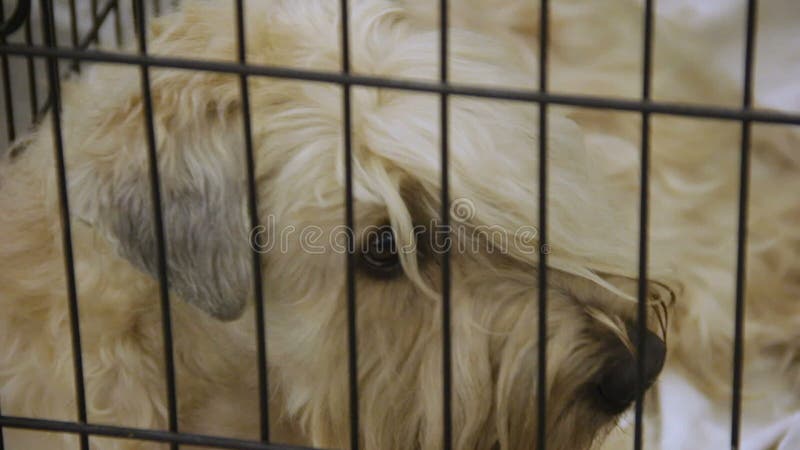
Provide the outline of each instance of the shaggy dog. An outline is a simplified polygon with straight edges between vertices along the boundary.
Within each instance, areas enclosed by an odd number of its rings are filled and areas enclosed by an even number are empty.
[[[441,245],[452,245],[452,306],[454,449],[531,449],[536,436],[537,268],[539,251],[549,251],[547,413],[548,449],[580,449],[597,445],[633,399],[637,260],[638,114],[552,107],[549,114],[549,249],[540,249],[537,239],[537,105],[453,96],[449,100],[451,193],[454,225],[448,242],[438,239],[440,163],[439,99],[436,95],[353,87],[353,183],[358,261],[358,369],[362,446],[366,449],[434,449],[442,442]],[[177,300],[172,305],[180,431],[250,438],[257,436],[258,416],[250,244],[257,244],[263,263],[273,441],[329,447],[348,447],[347,313],[341,227],[345,216],[342,89],[339,85],[257,77],[249,79],[261,229],[248,230],[241,98],[236,75],[152,68],[152,88],[170,288]],[[63,88],[63,126],[89,422],[163,429],[167,420],[156,251],[139,72],[135,67],[99,65]],[[726,392],[732,331],[739,124],[659,116],[652,119],[653,146],[650,310],[647,377],[652,383],[664,363],[665,307],[676,299],[669,331],[670,358],[713,391]],[[0,172],[0,308],[0,396],[3,414],[75,421],[72,354],[51,128],[46,125],[8,157]],[[772,357],[752,366],[771,375],[767,380],[796,380],[798,267],[792,259],[800,250],[797,158],[789,152],[797,138],[781,127],[763,127],[754,135],[748,285],[748,352]],[[563,1],[552,8],[552,88],[563,91],[636,96],[639,90],[640,9],[630,0],[613,0],[600,12],[593,2]],[[480,1],[453,1],[449,74],[454,83],[535,89],[537,14],[522,2],[505,11]],[[365,75],[433,80],[438,77],[436,14],[415,1],[363,0],[351,1],[352,70]],[[327,0],[263,0],[247,4],[249,63],[339,72],[338,4]],[[194,3],[152,24],[151,53],[232,61],[236,53],[233,11],[229,2]],[[670,69],[656,73],[654,91],[674,99],[736,102],[739,89],[720,74],[705,73],[694,48],[657,41],[657,61],[667,61]],[[77,449],[76,437],[5,428],[7,449]],[[93,449],[160,449],[159,444],[92,437]]]

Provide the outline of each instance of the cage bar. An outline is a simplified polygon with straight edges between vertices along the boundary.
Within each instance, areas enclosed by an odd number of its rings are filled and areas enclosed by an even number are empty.
[[[181,433],[158,430],[133,428],[106,425],[86,424],[64,421],[39,419],[24,417],[5,416],[0,419],[0,423],[8,428],[80,434],[165,443],[221,448],[232,450],[321,450],[298,446],[268,444],[238,439],[188,433]]]
[[[99,45],[100,43],[100,38],[99,29],[103,26],[103,21],[99,21],[98,8],[99,10],[98,0],[91,0],[90,5],[92,21],[92,25],[94,30],[98,30],[93,36],[91,40],[94,44]]]
[[[641,116],[641,137],[639,226],[638,257],[637,322],[636,352],[637,368],[637,386],[634,419],[634,450],[642,450],[644,437],[643,422],[643,410],[644,406],[646,357],[645,344],[647,328],[648,280],[649,190],[650,156],[650,113],[645,111]],[[644,10],[642,80],[642,101],[649,101],[651,96],[652,72],[653,12],[653,0],[646,0]]]
[[[4,436],[4,431],[3,421],[5,417],[2,412],[1,402],[1,398],[0,401],[0,450],[4,450],[5,449]]]
[[[450,263],[451,239],[450,235],[449,164],[449,123],[448,94],[443,91],[440,95],[441,170],[440,215],[441,225],[447,236],[441,261],[442,291],[442,337],[443,427],[443,450],[452,450],[452,359],[451,336],[451,270]],[[440,0],[439,8],[440,24],[440,43],[439,47],[440,75],[440,82],[444,85],[448,85],[448,18],[449,12],[447,0]]]
[[[38,123],[38,95],[36,70],[34,58],[27,54],[26,59],[29,90],[30,112],[33,123]],[[29,46],[33,46],[33,37],[30,17],[24,24],[25,43]]]
[[[163,346],[164,345],[166,390],[168,409],[168,430],[175,433],[178,428],[176,390],[171,315],[169,295],[167,256],[161,204],[160,183],[151,91],[149,65],[145,63],[140,65],[147,145],[155,235],[157,245],[158,273],[162,322]],[[147,55],[146,13],[143,0],[134,0],[134,8],[137,12],[138,46],[140,55]],[[169,446],[174,450],[178,450],[178,444],[173,441]]]
[[[113,16],[114,26],[115,42],[118,47],[121,47],[123,44],[123,36],[119,0],[112,0],[111,2],[113,5]]]
[[[252,64],[242,65],[235,63],[195,60],[186,58],[136,55],[96,50],[74,50],[66,48],[51,48],[40,46],[29,47],[18,44],[0,45],[0,52],[12,55],[30,55],[40,57],[77,58],[86,61],[121,64],[144,65],[151,67],[185,69],[208,72],[256,75],[275,78],[392,89],[425,93],[433,93],[524,102],[543,103],[554,105],[636,112],[648,112],[652,114],[738,121],[747,120],[756,123],[767,123],[793,125],[800,125],[800,114],[755,108],[733,108],[720,106],[696,105],[665,101],[646,101],[609,98],[601,96],[542,93],[537,90],[521,89],[491,88],[479,86],[370,76]]]
[[[107,17],[111,12],[118,0],[110,0],[101,10],[97,12],[97,21],[94,21],[92,26],[88,33],[80,40],[78,48],[81,50],[85,50],[89,48],[92,43],[98,43],[99,41],[100,31]]]
[[[257,367],[259,407],[260,419],[259,423],[261,440],[266,443],[270,442],[269,397],[265,324],[263,285],[260,254],[253,247],[252,252],[253,289],[254,295],[256,341],[257,347]],[[258,214],[258,201],[255,174],[255,163],[252,138],[252,125],[248,78],[246,74],[240,74],[240,93],[242,101],[243,127],[247,177],[248,209],[251,230],[257,229],[260,225]],[[246,64],[246,33],[244,0],[236,0],[236,17],[238,61],[242,64]]]
[[[69,0],[69,10],[70,32],[70,37],[72,46],[75,50],[79,48],[79,31],[78,29],[79,25],[78,21],[77,14],[76,0]],[[80,72],[80,59],[75,58],[77,59],[73,59],[71,67],[74,71]]]
[[[9,64],[9,59],[7,54],[3,53],[0,57],[0,70],[2,71],[4,103],[6,115],[6,121],[8,141],[11,142],[15,140],[16,134],[13,105],[13,101],[11,89],[11,84]],[[5,22],[5,16],[4,5],[0,1],[0,23]],[[0,35],[0,44],[6,44],[6,38],[4,35]]]
[[[56,169],[59,200],[66,283],[73,358],[75,393],[78,423],[85,424],[87,420],[84,371],[83,370],[83,358],[79,318],[79,309],[75,273],[70,216],[63,137],[61,125],[61,99],[59,75],[55,58],[49,58],[47,62],[50,93],[53,107],[51,111]],[[46,45],[54,45],[55,30],[52,0],[41,0],[41,10],[43,30]],[[80,433],[80,450],[89,450],[88,434]]]
[[[735,322],[731,422],[731,448],[735,450],[739,449],[741,417],[741,393],[743,382],[742,368],[744,356],[744,321],[747,239],[747,225],[748,215],[751,120],[743,119],[741,134],[740,165],[740,182],[737,233],[737,254],[735,298]],[[757,0],[748,0],[746,24],[746,35],[744,65],[743,95],[742,104],[743,109],[751,109],[752,101],[755,41],[756,37]]]
[[[343,82],[343,137],[345,165],[345,226],[347,248],[346,259],[348,356],[350,428],[350,442],[351,450],[359,450],[360,422],[358,380],[357,304],[356,297],[354,219],[352,153],[352,123],[351,86]],[[343,75],[349,75],[351,70],[349,34],[349,7],[347,0],[340,0],[341,32],[340,38],[342,71]]]
[[[546,416],[547,406],[547,297],[547,210],[547,130],[547,103],[541,102],[539,106],[539,138],[538,142],[539,170],[539,184],[538,188],[539,198],[538,212],[539,218],[539,243],[538,292],[538,351],[537,360],[538,364],[537,379],[537,450],[545,450],[547,444],[546,429],[547,420]],[[541,0],[540,6],[539,67],[539,91],[543,94],[547,92],[547,75],[549,24],[549,5],[548,0]]]
[[[2,427],[77,433],[83,449],[88,449],[88,436],[104,436],[170,443],[174,449],[180,444],[263,450],[301,449],[297,447],[269,445],[268,386],[260,257],[253,253],[254,285],[258,342],[261,443],[177,432],[177,414],[166,252],[161,203],[149,68],[158,67],[229,73],[240,77],[248,177],[248,204],[251,227],[258,224],[248,76],[263,76],[342,85],[348,253],[347,258],[348,354],[351,447],[358,450],[359,438],[354,223],[352,156],[351,90],[354,85],[438,94],[441,102],[441,221],[446,230],[449,226],[448,141],[448,96],[454,95],[539,103],[539,227],[541,251],[539,269],[539,333],[537,387],[537,450],[546,447],[547,281],[547,109],[550,104],[637,112],[642,114],[637,348],[643,349],[646,327],[650,126],[650,114],[658,114],[739,121],[742,126],[737,242],[736,300],[731,421],[731,449],[739,448],[743,352],[747,227],[751,124],[755,122],[800,125],[800,115],[752,108],[753,57],[756,35],[757,0],[748,0],[742,108],[732,108],[651,101],[650,96],[652,56],[653,0],[645,0],[642,98],[636,101],[592,96],[552,94],[547,91],[548,0],[540,0],[539,90],[491,88],[448,83],[448,1],[440,0],[440,78],[438,82],[404,80],[351,74],[350,67],[347,0],[340,0],[342,19],[342,71],[338,73],[247,64],[243,0],[237,0],[238,62],[231,63],[151,56],[147,54],[144,0],[133,0],[140,52],[137,56],[88,49],[90,43],[99,41],[99,29],[113,12],[117,44],[123,43],[119,0],[110,0],[98,11],[98,0],[92,0],[92,30],[79,40],[76,1],[69,1],[72,48],[57,47],[52,0],[41,0],[44,45],[34,45],[30,21],[25,24],[25,45],[7,43],[3,35],[0,46],[9,133],[15,137],[8,62],[9,55],[25,56],[28,64],[29,98],[34,117],[39,109],[34,57],[46,58],[50,94],[45,103],[52,106],[53,135],[59,186],[63,244],[74,363],[78,422],[64,422],[5,416],[0,411],[0,450],[4,449]],[[87,424],[79,319],[60,115],[59,58],[70,60],[77,67],[79,60],[140,66],[158,255],[169,417],[169,432]],[[452,448],[451,275],[449,245],[442,259],[442,353],[444,448]],[[637,354],[638,377],[634,445],[637,450],[643,446],[643,377],[646,355],[641,350]],[[6,20],[0,2],[0,23]],[[160,9],[159,0],[153,0],[153,8]]]
[[[16,7],[7,21],[0,21],[0,35],[7,37],[13,33],[23,25],[29,19],[31,7],[30,2],[32,0],[21,0],[17,2]]]

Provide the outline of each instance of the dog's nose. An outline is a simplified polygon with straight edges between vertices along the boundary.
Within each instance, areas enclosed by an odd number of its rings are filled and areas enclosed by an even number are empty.
[[[601,372],[597,388],[604,404],[615,413],[623,411],[635,400],[637,392],[637,356],[626,350],[620,357],[616,358]],[[647,330],[644,342],[645,365],[644,376],[645,390],[653,384],[663,367],[666,354],[666,346],[663,340],[651,331]],[[635,327],[628,330],[631,341],[637,346],[637,331]]]

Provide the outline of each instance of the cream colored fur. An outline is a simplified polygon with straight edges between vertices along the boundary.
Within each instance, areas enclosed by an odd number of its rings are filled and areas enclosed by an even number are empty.
[[[255,348],[247,246],[242,120],[237,76],[152,68],[152,87],[170,266],[181,431],[257,438]],[[166,410],[158,286],[148,262],[150,225],[145,131],[138,68],[101,64],[64,88],[63,123],[90,422],[164,429]],[[598,407],[589,389],[634,317],[637,265],[638,115],[552,106],[549,117],[551,287],[549,291],[548,435],[553,449],[587,448],[600,443],[617,418]],[[671,364],[681,366],[725,401],[732,335],[739,124],[657,116],[653,120],[651,277],[677,295],[668,334]],[[51,129],[48,121],[22,152],[0,168],[0,398],[3,414],[75,420],[74,380]],[[534,441],[538,254],[510,246],[506,252],[453,252],[453,349],[455,449],[530,449]],[[286,249],[263,254],[274,441],[343,449],[348,445],[348,390],[344,256],[325,240],[318,255],[303,249],[297,234],[291,234]],[[387,281],[358,272],[359,376],[362,444],[365,449],[438,449],[442,436],[439,261],[421,239],[418,250],[402,256],[404,275]],[[278,231],[312,225],[331,233],[344,221],[342,91],[338,85],[252,77],[250,87],[261,221]],[[796,385],[797,361],[800,219],[797,137],[785,128],[754,126],[748,272],[747,370],[770,375],[752,387],[774,390],[777,381]],[[437,219],[439,208],[439,101],[436,95],[353,87],[354,190],[358,237],[370,226],[390,223],[403,243],[412,240],[412,227]],[[495,226],[507,233],[537,224],[537,106],[532,104],[450,97],[451,198],[468,200],[476,212],[464,227]],[[600,8],[585,2],[564,1],[553,4],[552,85],[553,90],[634,97],[639,93],[639,8],[627,0],[612,0]],[[452,82],[536,88],[536,20],[520,24],[521,14],[466,0],[454,2],[450,71]],[[353,71],[366,75],[436,80],[438,75],[436,15],[413,1],[353,0],[352,9]],[[339,72],[337,3],[326,0],[262,0],[248,3],[248,58],[250,63]],[[236,46],[231,4],[225,1],[194,2],[152,24],[150,47],[154,54],[233,60]],[[721,74],[705,72],[699,51],[679,38],[681,29],[660,25],[654,93],[660,98],[736,104],[739,90]],[[76,438],[5,429],[7,449],[76,449]],[[154,443],[91,438],[97,449],[160,449]],[[229,320],[246,304],[242,318],[222,323],[176,297]],[[666,300],[670,293],[654,284],[650,293]],[[204,291],[223,303],[207,305]],[[659,307],[649,325],[658,331]]]

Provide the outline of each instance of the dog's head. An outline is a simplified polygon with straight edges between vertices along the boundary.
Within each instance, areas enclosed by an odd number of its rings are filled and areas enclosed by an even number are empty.
[[[539,254],[549,252],[548,303],[547,425],[550,449],[586,448],[607,430],[635,396],[635,300],[636,236],[633,219],[591,170],[579,127],[557,110],[549,115],[549,248],[541,247],[537,227],[537,105],[451,96],[449,105],[451,228],[441,228],[439,96],[428,94],[354,87],[352,91],[353,183],[361,423],[365,448],[437,448],[442,436],[442,259],[445,248],[451,255],[453,405],[456,449],[528,449],[535,440]],[[262,256],[271,361],[290,416],[299,419],[317,446],[346,445],[348,404],[345,213],[342,86],[253,77],[249,79],[260,227],[252,228],[249,221],[239,78],[229,75],[153,68],[153,92],[169,282],[174,294],[221,320],[237,319],[248,303],[252,290],[251,254],[254,249]],[[65,128],[73,141],[69,179],[77,216],[96,227],[137,267],[155,275],[158,264],[138,72],[104,67],[88,82],[66,94]],[[250,60],[255,63],[339,71],[336,2],[264,2],[249,14]],[[436,79],[438,31],[412,22],[394,2],[354,2],[351,35],[354,70],[371,75]],[[534,57],[478,33],[454,29],[451,33],[451,77],[457,82],[500,84],[511,87],[531,87]],[[230,58],[235,46],[230,10],[199,6],[159,23],[152,50],[193,57],[200,47],[217,57]],[[646,346],[649,383],[657,376],[664,359],[663,308],[653,306]],[[669,290],[652,283],[651,297],[669,299]],[[86,110],[76,98],[97,98],[98,104]]]

